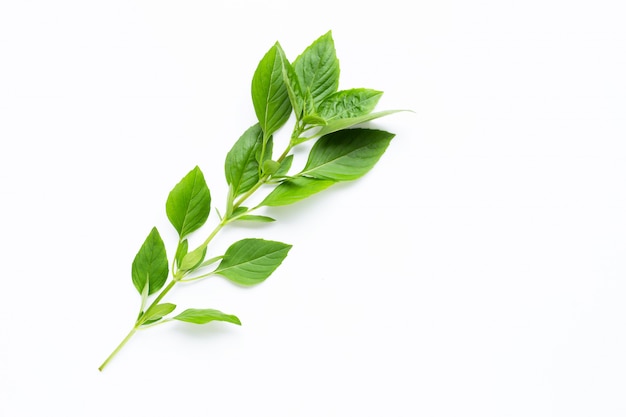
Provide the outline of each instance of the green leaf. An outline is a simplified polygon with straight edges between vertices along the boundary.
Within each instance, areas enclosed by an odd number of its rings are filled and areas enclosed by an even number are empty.
[[[149,314],[143,317],[145,323],[149,321],[153,322],[161,318],[175,310],[176,305],[171,303],[163,303],[155,306],[148,312]]]
[[[319,192],[333,185],[336,181],[302,177],[296,177],[284,181],[275,188],[258,206],[280,206],[292,204]]]
[[[341,91],[334,93],[321,102],[318,108],[318,115],[327,122],[334,119],[341,119],[359,117],[371,113],[381,97],[383,93],[380,91],[361,88]]]
[[[248,207],[242,206],[240,206],[233,210],[232,217],[235,217],[241,215],[245,213],[249,210]]]
[[[253,221],[260,222],[272,222],[276,220],[272,218],[265,216],[255,215],[251,215],[247,214],[249,210],[247,207],[241,206],[234,210],[231,217],[235,220]]]
[[[182,260],[181,264],[179,268],[182,271],[190,271],[195,269],[203,260],[206,254],[207,250],[207,246],[201,246],[186,254]]]
[[[188,309],[173,318],[173,319],[185,322],[197,324],[205,324],[214,321],[220,321],[229,322],[234,324],[241,325],[240,320],[235,316],[226,314],[218,310],[210,309]]]
[[[256,115],[266,137],[268,137],[282,126],[288,120],[292,108],[287,89],[283,76],[283,65],[279,50],[280,46],[277,42],[265,55],[259,63],[252,79],[252,99]]]
[[[293,66],[286,57],[284,52],[280,46],[278,48],[279,55],[281,59],[283,79],[285,83],[290,101],[297,119],[300,120],[303,114],[304,104],[304,95],[300,88],[300,82]]]
[[[236,220],[250,221],[259,222],[273,222],[276,220],[272,218],[267,216],[257,215],[245,215],[240,217]]]
[[[304,116],[302,121],[307,125],[312,126],[323,126],[327,124],[327,121],[322,117],[316,114],[306,114],[308,115]]]
[[[280,164],[276,161],[270,160],[269,159],[264,162],[262,171],[264,175],[273,175],[280,168]]]
[[[319,139],[311,149],[306,165],[300,175],[321,179],[339,181],[353,180],[362,176],[372,168],[380,158],[387,148],[394,134],[385,131],[365,129],[348,129],[329,134]]]
[[[175,257],[176,264],[179,268],[181,264],[183,259],[188,252],[188,243],[187,238],[183,240],[179,241],[176,252]]]
[[[217,256],[204,261],[195,269],[199,269],[210,265],[222,259],[224,257],[222,256]]]
[[[278,169],[273,175],[273,177],[279,177],[287,175],[288,172],[292,165],[294,156],[292,155],[288,155],[281,163]]]
[[[273,137],[271,136],[267,139],[266,143],[264,153],[261,145],[258,149],[257,147],[256,159],[258,164],[262,166],[266,161],[271,160],[273,151]]]
[[[221,275],[238,284],[245,285],[252,285],[260,283],[270,276],[273,271],[280,265],[287,255],[292,246],[279,242],[252,238],[241,240],[231,245],[226,252],[223,259],[214,273]]]
[[[135,257],[132,264],[132,280],[135,287],[141,295],[148,281],[149,295],[157,292],[164,284],[167,279],[169,273],[169,269],[165,246],[158,230],[154,227],[142,245]]]
[[[344,118],[342,119],[335,119],[330,121],[324,126],[313,136],[307,139],[323,136],[337,131],[344,130],[357,125],[363,123],[388,115],[404,111],[407,110],[390,110],[366,114],[361,116]]]
[[[205,181],[202,171],[197,165],[175,186],[168,196],[166,204],[166,209],[167,215],[171,223],[178,232],[181,238],[198,229],[206,222],[210,211],[211,199],[210,192]]]
[[[340,70],[331,31],[329,31],[311,44],[301,55],[297,57],[293,64],[294,69],[300,84],[300,89],[303,93],[309,90],[313,98],[315,104],[320,103],[324,98],[337,91],[338,87]],[[305,112],[306,115],[311,112]]]
[[[257,160],[257,156],[260,152],[263,142],[263,132],[259,124],[255,124],[246,130],[240,138],[236,142],[232,148],[227,154],[225,164],[225,174],[227,182],[231,187],[233,191],[233,196],[236,197],[250,190],[259,181],[259,164]]]

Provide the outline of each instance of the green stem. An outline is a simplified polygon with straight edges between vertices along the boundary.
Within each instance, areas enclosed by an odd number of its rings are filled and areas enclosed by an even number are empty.
[[[128,341],[133,336],[137,329],[137,327],[133,327],[133,328],[126,336],[122,341],[100,366],[101,367],[98,368],[101,372],[111,360],[123,347]]]
[[[269,178],[270,177],[266,175],[259,178],[256,184],[248,191],[239,198],[232,206],[233,210],[237,208],[255,192],[263,185],[266,183]],[[290,151],[294,146],[294,140],[302,133],[303,127],[300,127],[297,122],[293,130],[290,142],[284,151],[281,155],[277,160],[280,164],[287,156]],[[264,147],[263,150],[264,153]]]
[[[116,355],[132,337],[141,325],[143,317],[146,317],[148,312],[150,312],[169,291],[173,288],[177,281],[178,280],[172,280],[159,294],[157,297],[148,308],[137,320],[133,328],[126,336],[122,341],[115,349],[107,358],[98,369],[102,371],[105,367]]]

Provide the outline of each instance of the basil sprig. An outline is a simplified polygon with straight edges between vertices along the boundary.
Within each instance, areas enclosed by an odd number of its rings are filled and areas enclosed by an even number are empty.
[[[373,112],[383,92],[377,90],[362,88],[339,90],[340,68],[330,30],[311,44],[293,61],[288,60],[280,44],[276,42],[262,58],[253,75],[251,89],[252,102],[257,119],[234,144],[225,159],[225,178],[229,189],[223,216],[218,211],[213,230],[198,247],[190,248],[188,237],[202,228],[208,222],[212,203],[211,194],[201,170],[197,165],[177,183],[168,195],[165,206],[166,215],[178,235],[177,251],[169,262],[163,239],[156,227],[151,230],[132,262],[132,282],[140,296],[140,310],[132,329],[98,369],[102,370],[137,331],[175,320],[188,323],[202,324],[217,321],[241,325],[239,317],[209,308],[189,308],[177,313],[177,305],[162,301],[174,286],[218,276],[242,286],[252,286],[263,282],[282,264],[292,246],[285,243],[255,238],[243,239],[233,243],[223,254],[213,254],[208,245],[223,227],[235,222],[274,222],[272,217],[254,212],[260,209],[293,204],[340,182],[358,179],[370,171],[387,149],[394,134],[384,131],[355,127],[360,124],[396,112],[392,111]],[[294,124],[286,148],[279,156],[274,155],[274,135],[282,129],[293,114]],[[300,144],[313,140],[306,164],[294,173],[292,149]],[[266,193],[253,208],[245,204],[250,197],[262,190]]]

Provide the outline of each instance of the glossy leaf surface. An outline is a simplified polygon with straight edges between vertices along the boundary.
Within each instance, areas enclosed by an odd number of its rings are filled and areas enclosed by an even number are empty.
[[[214,321],[218,321],[229,322],[234,324],[241,325],[240,319],[233,315],[226,314],[218,310],[210,309],[187,309],[172,319],[195,324],[205,324]]]
[[[265,55],[259,63],[253,77],[252,84],[252,98],[254,109],[261,127],[267,138],[281,127],[288,119],[292,108],[287,89],[283,76],[283,65],[279,50],[279,45],[277,42]]]
[[[372,168],[384,153],[394,135],[386,131],[365,129],[348,129],[329,134],[319,139],[311,149],[306,165],[301,174],[312,178],[339,181],[353,180],[362,176]]]
[[[206,221],[209,215],[211,203],[211,198],[209,189],[205,181],[202,171],[196,166],[174,187],[168,196],[166,203],[166,209],[167,215],[171,223],[178,232],[180,237],[182,238],[201,227]]]
[[[227,250],[221,262],[218,267],[214,272],[238,284],[245,285],[252,285],[260,283],[270,276],[273,271],[280,265],[287,255],[292,246],[279,242],[253,238],[247,238],[239,241],[230,246]]]
[[[149,294],[152,294],[161,289],[167,279],[169,272],[168,260],[164,243],[157,229],[153,228],[133,260],[132,267],[132,280],[135,287],[141,295],[148,282]]]

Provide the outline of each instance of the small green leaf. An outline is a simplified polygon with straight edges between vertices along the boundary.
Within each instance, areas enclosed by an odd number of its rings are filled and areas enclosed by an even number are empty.
[[[222,256],[217,256],[204,261],[196,268],[194,269],[199,269],[210,265],[222,259],[224,257]]]
[[[207,250],[207,246],[201,246],[186,254],[182,260],[181,264],[179,268],[182,271],[190,271],[195,269],[203,260],[206,254]]]
[[[277,162],[272,160],[266,160],[263,165],[263,174],[268,175],[273,175],[280,167],[280,163]]]
[[[273,222],[276,220],[272,218],[267,216],[257,215],[245,215],[240,217],[236,220],[250,221],[259,222]]]
[[[273,271],[280,265],[287,255],[292,246],[279,242],[252,238],[241,240],[231,245],[226,252],[223,259],[214,273],[221,275],[238,284],[245,285],[252,285],[260,283],[270,276]]]
[[[258,164],[262,166],[266,161],[271,160],[273,151],[273,138],[271,135],[267,140],[264,151],[262,147],[257,148],[257,152],[255,156]]]
[[[293,64],[294,69],[300,83],[300,90],[303,92],[310,90],[314,103],[318,105],[324,98],[337,91],[338,87],[340,70],[331,31],[329,31],[311,44],[301,55],[297,57]],[[305,115],[311,113],[305,111]]]
[[[387,148],[394,134],[380,130],[360,129],[349,129],[332,133],[321,138],[315,143],[310,152],[307,163],[300,175],[318,179],[340,181],[354,180],[364,175],[375,165]]]
[[[304,116],[302,121],[307,125],[312,126],[324,126],[328,123],[327,122],[324,118],[316,114],[306,114],[308,115]]]
[[[211,196],[202,172],[197,165],[176,185],[169,195],[166,204],[166,209],[167,215],[171,223],[178,232],[181,238],[198,229],[205,223],[209,215],[211,202]]]
[[[135,287],[141,295],[148,280],[149,295],[157,292],[164,284],[169,273],[169,269],[165,246],[161,237],[155,226],[151,231],[133,260],[132,267],[132,280]]]
[[[183,240],[179,241],[176,252],[175,257],[176,265],[180,268],[183,259],[188,252],[188,243],[187,238]]]
[[[241,215],[245,213],[249,210],[248,208],[244,206],[240,206],[233,210],[232,217],[235,217]]]
[[[275,177],[279,177],[287,175],[288,172],[292,165],[294,156],[292,155],[288,155],[281,163],[279,168],[278,169],[273,175]]]
[[[380,91],[360,88],[341,91],[332,94],[322,101],[318,107],[319,116],[328,122],[334,119],[341,119],[359,117],[371,113],[381,97],[383,93]]]
[[[347,129],[357,125],[363,123],[392,114],[407,110],[389,110],[379,112],[366,114],[361,116],[344,118],[342,119],[335,119],[330,121],[324,126],[313,136],[308,139],[319,137],[338,131]]]
[[[240,320],[235,316],[226,314],[218,310],[210,309],[188,309],[173,318],[173,319],[185,322],[197,324],[205,324],[214,321],[220,321],[229,322],[234,324],[241,325]]]
[[[268,137],[281,127],[288,120],[292,108],[287,89],[283,76],[283,66],[280,54],[280,46],[277,42],[265,55],[259,63],[252,79],[252,99],[256,115],[266,137]]]
[[[275,188],[258,206],[280,206],[292,204],[319,192],[333,185],[336,181],[302,177],[296,177],[284,181]]]
[[[150,321],[155,321],[165,316],[175,310],[176,305],[171,303],[163,303],[155,306],[149,312],[145,312],[150,314],[143,316],[144,323]]]
[[[227,182],[232,188],[234,198],[250,190],[259,181],[259,165],[257,159],[257,155],[259,155],[263,144],[263,132],[259,124],[255,124],[246,130],[240,138],[236,142],[232,148],[227,154],[225,164],[225,174]]]
[[[300,82],[293,66],[286,57],[284,52],[280,46],[278,48],[279,55],[281,59],[282,67],[283,79],[285,83],[290,101],[297,119],[300,120],[303,114],[304,102],[304,95],[300,88]]]

